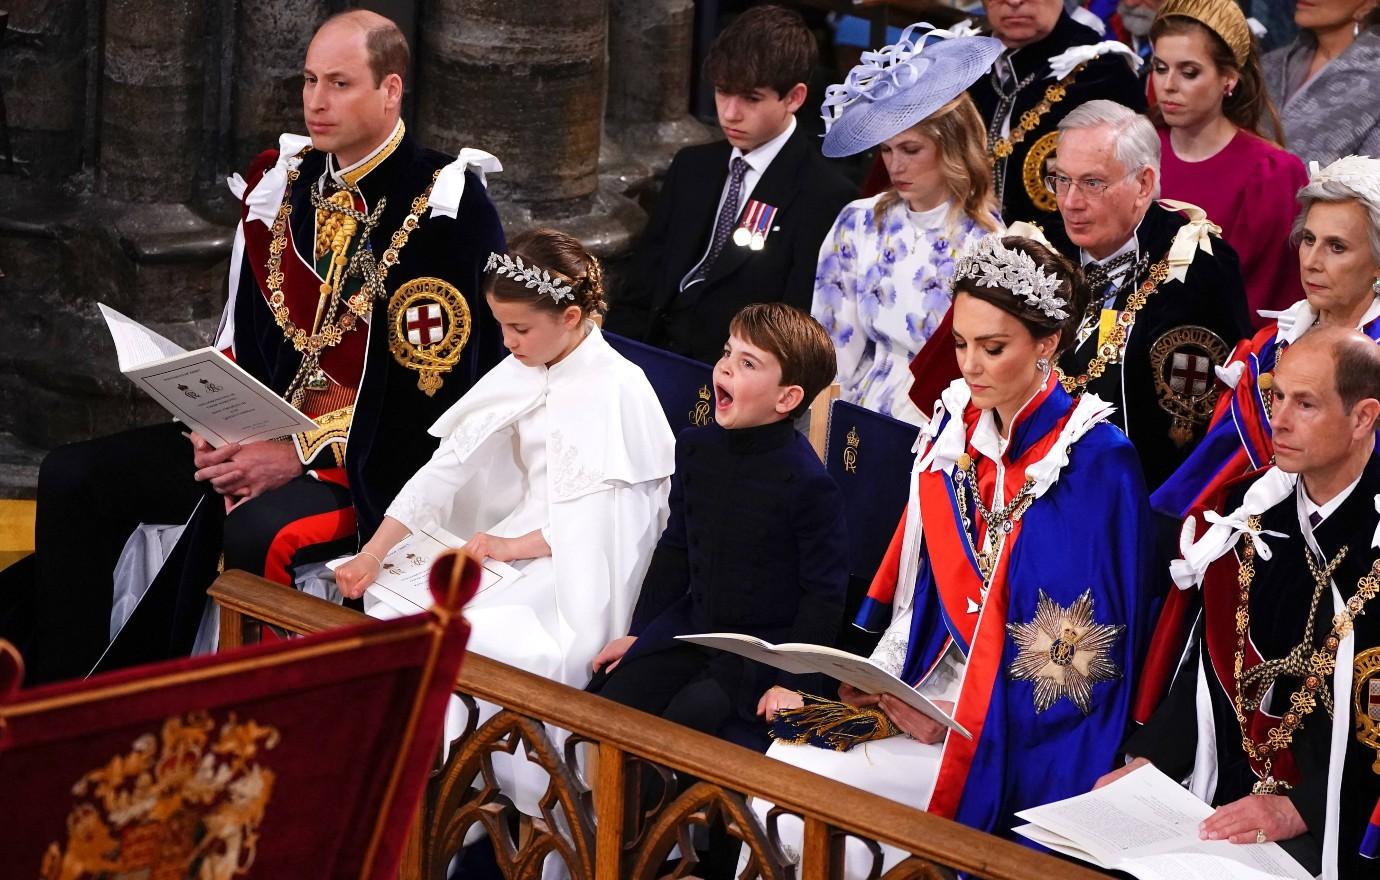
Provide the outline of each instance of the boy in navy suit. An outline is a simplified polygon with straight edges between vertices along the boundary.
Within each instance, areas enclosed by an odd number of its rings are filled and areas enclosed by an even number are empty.
[[[770,641],[831,644],[840,628],[848,577],[845,525],[840,492],[809,444],[791,423],[835,376],[835,352],[827,334],[812,317],[782,303],[750,305],[734,318],[714,372],[715,424],[687,429],[678,435],[669,520],[645,577],[628,636],[611,641],[593,661],[597,674],[589,689],[610,699],[762,751],[768,744],[765,721],[781,706],[800,704],[794,689],[816,689],[821,685],[727,653],[674,640],[674,636],[707,632],[740,632]]]
[[[714,84],[717,115],[727,141],[683,148],[672,162],[645,235],[636,248],[627,280],[606,318],[604,329],[713,364],[717,359],[731,319],[745,304],[780,300],[809,312],[819,249],[839,211],[855,195],[855,188],[820,156],[818,149],[797,126],[794,114],[806,100],[808,78],[817,56],[816,40],[798,13],[778,6],[758,6],[744,12],[716,38],[705,61],[704,77]]]

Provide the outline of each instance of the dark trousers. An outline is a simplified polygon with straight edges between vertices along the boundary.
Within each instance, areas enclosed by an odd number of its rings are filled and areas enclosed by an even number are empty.
[[[711,735],[717,735],[734,714],[733,700],[715,673],[722,654],[693,645],[678,644],[654,652],[626,659],[611,673],[594,677],[588,689],[606,698]]]
[[[741,659],[723,653],[683,643],[623,661],[611,674],[598,674],[587,689],[608,699],[658,716],[701,732],[738,741],[744,739],[744,731],[734,729],[749,727],[740,722],[729,687],[734,679],[732,669],[743,670]],[[720,825],[710,827],[708,851],[699,857],[698,875],[714,880],[731,880],[736,866],[738,844]],[[652,774],[643,772],[641,797],[643,810],[652,809],[663,797],[661,782]],[[687,788],[696,781],[687,775],[680,779],[680,791]],[[765,734],[760,748],[765,751]]]
[[[101,670],[188,654],[205,605],[205,592],[224,559],[224,567],[270,574],[306,560],[308,546],[322,559],[353,548],[356,533],[347,488],[302,476],[237,508],[227,518],[222,499],[207,484],[195,482],[191,446],[179,425],[168,423],[60,447],[46,458],[40,470],[35,536],[36,552],[34,583],[35,632],[28,684],[87,675],[99,661]],[[114,566],[129,536],[140,523],[184,524],[188,526],[128,623],[108,649]]]

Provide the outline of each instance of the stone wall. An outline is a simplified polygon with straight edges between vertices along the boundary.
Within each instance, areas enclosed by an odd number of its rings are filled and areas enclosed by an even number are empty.
[[[235,213],[222,181],[285,131],[301,131],[300,86],[304,51],[319,20],[347,5],[339,0],[8,0],[9,30],[0,46],[0,78],[14,151],[14,171],[0,177],[0,431],[43,448],[165,418],[121,376],[95,302],[105,302],[188,346],[208,344],[220,314]],[[403,111],[409,126],[428,144],[451,151],[467,145],[494,151],[507,166],[491,187],[509,231],[540,222],[566,228],[615,265],[646,219],[630,196],[664,168],[675,148],[707,137],[706,129],[687,116],[692,0],[570,0],[556,7],[542,0],[380,0],[358,4],[389,14],[413,37],[414,62]]]

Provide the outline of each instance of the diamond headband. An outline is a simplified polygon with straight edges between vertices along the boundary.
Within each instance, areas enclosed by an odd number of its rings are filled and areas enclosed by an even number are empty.
[[[1032,257],[1022,251],[1008,248],[1003,244],[999,234],[990,234],[977,241],[956,263],[954,281],[970,280],[978,286],[1006,288],[1031,308],[1039,311],[1051,319],[1064,320],[1069,316],[1063,307],[1067,305],[1067,300],[1057,295],[1063,281],[1035,264]]]
[[[529,289],[535,289],[538,295],[548,295],[558,304],[567,298],[574,301],[575,297],[572,286],[560,276],[554,276],[547,270],[533,264],[525,265],[521,257],[491,252],[485,266],[485,272],[491,271],[520,283]]]

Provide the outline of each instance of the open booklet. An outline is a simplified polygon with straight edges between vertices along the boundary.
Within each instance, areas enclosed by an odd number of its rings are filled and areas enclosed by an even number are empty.
[[[213,447],[271,439],[316,429],[317,424],[213,347],[189,351],[103,304],[98,304],[115,344],[120,370],[181,422],[208,441]]]
[[[889,694],[962,736],[971,740],[970,733],[923,694],[866,658],[830,647],[802,643],[772,644],[752,636],[729,633],[710,633],[678,636],[680,640],[730,652],[793,674],[820,673],[870,694]]]
[[[428,581],[428,574],[435,559],[444,551],[464,547],[465,541],[444,529],[436,528],[430,531],[416,531],[400,542],[384,557],[381,570],[375,581],[367,590],[368,594],[401,614],[416,614],[426,610],[433,604]],[[482,560],[482,570],[478,594],[521,577],[521,572],[505,563],[488,558]],[[331,571],[352,557],[345,557],[326,563]]]
[[[1057,852],[1082,860],[1104,869],[1122,871],[1142,880],[1311,880],[1312,876],[1277,844],[1234,844],[1226,840],[1208,841],[1199,839],[1199,823],[1215,811],[1152,765],[1145,765],[1096,791],[1019,812],[1015,815],[1030,824],[1015,827],[1014,831]]]

